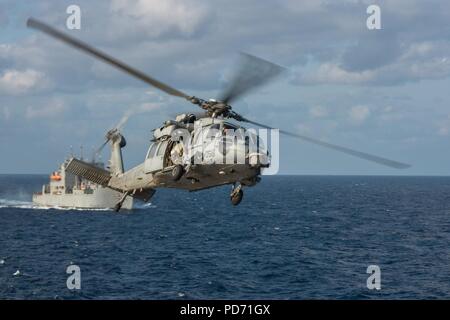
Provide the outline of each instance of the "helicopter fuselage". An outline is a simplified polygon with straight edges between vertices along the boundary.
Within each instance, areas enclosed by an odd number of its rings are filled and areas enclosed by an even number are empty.
[[[243,138],[246,133],[246,129],[226,121],[223,119],[206,117],[193,121],[168,121],[161,127],[154,130],[152,143],[149,148],[143,163],[123,173],[119,173],[112,176],[109,182],[110,187],[131,193],[137,190],[163,188],[177,188],[192,191],[204,189],[222,185],[239,183],[246,186],[252,186],[258,182],[262,167],[268,167],[268,151],[261,145],[258,150],[251,150],[250,143]],[[173,177],[173,169],[178,166],[182,167],[183,174],[179,177]],[[246,140],[259,139],[254,135],[250,135]],[[235,132],[239,132],[243,136],[237,137]]]

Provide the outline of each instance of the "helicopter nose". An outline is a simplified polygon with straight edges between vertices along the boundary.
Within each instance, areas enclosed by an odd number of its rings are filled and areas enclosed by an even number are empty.
[[[268,167],[270,164],[270,155],[267,149],[262,145],[255,146],[250,143],[247,143],[243,140],[239,140],[237,141],[231,138],[225,137],[219,142],[218,155],[218,159],[224,160],[226,164],[245,164],[249,165],[253,167]]]
[[[260,152],[249,152],[247,156],[249,165],[253,166],[262,167],[269,167],[270,165],[270,156],[268,152],[267,151],[265,152],[261,150],[258,151]]]

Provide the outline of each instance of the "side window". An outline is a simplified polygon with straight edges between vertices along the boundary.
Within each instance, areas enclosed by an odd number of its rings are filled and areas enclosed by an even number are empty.
[[[224,129],[226,130],[228,129],[237,130],[237,127],[234,126],[230,124],[226,123],[224,125]]]
[[[149,149],[147,156],[147,158],[151,158],[155,155],[158,144],[159,143],[153,143]]]
[[[157,156],[161,156],[164,155],[164,151],[165,152],[168,141],[166,140],[161,142],[159,147],[158,149]]]

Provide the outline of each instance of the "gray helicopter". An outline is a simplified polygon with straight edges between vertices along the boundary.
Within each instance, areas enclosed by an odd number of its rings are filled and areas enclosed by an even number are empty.
[[[125,72],[170,95],[183,98],[204,110],[200,113],[196,112],[178,115],[174,120],[168,120],[160,127],[154,130],[152,142],[147,152],[144,162],[125,172],[122,159],[122,149],[127,144],[118,127],[111,129],[106,136],[106,140],[98,152],[109,142],[112,148],[112,162],[116,166],[109,171],[101,169],[79,159],[72,158],[67,166],[67,171],[96,183],[124,194],[114,209],[118,212],[128,195],[146,202],[150,200],[157,188],[175,188],[193,191],[224,185],[233,185],[230,197],[232,205],[238,205],[243,197],[243,187],[253,186],[259,182],[263,169],[270,167],[270,152],[258,134],[238,124],[246,123],[270,130],[275,128],[248,119],[233,110],[230,104],[254,89],[265,84],[282,73],[284,69],[275,64],[248,54],[241,54],[241,63],[235,73],[230,86],[216,99],[206,100],[186,94],[143,73],[81,41],[35,19],[31,18],[27,20],[27,26],[41,31],[75,48],[93,56]],[[302,135],[279,129],[279,133],[396,169],[409,168],[408,164],[395,161],[329,143]]]

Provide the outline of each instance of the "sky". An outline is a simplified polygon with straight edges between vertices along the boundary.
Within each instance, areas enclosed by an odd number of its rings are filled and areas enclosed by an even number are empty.
[[[351,0],[330,1],[322,0],[219,0],[211,1],[189,0],[114,0],[110,1],[60,0],[20,1],[0,0],[0,173],[47,173],[52,171],[73,151],[78,154],[82,145],[86,158],[102,143],[104,135],[128,112],[134,112],[122,131],[128,143],[124,151],[125,167],[130,168],[143,161],[151,139],[151,130],[178,113],[195,110],[194,106],[181,99],[169,96],[123,73],[26,26],[26,19],[32,16],[48,23],[187,93],[204,98],[215,98],[226,85],[240,52],[246,52],[286,67],[287,72],[275,82],[261,88],[233,104],[233,108],[246,117],[279,128],[410,164],[410,169],[396,170],[287,137],[280,138],[280,174],[430,175],[450,175],[450,1],[394,0],[379,1]],[[81,8],[81,30],[66,29],[67,7],[74,4]],[[366,25],[368,5],[377,4],[381,10],[381,30],[369,30]]]

